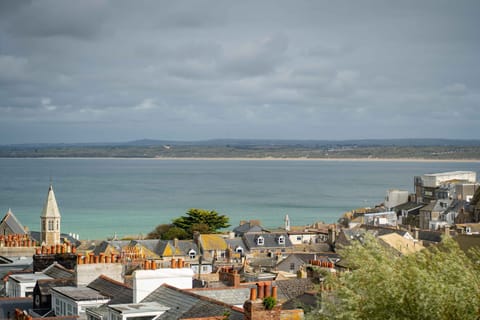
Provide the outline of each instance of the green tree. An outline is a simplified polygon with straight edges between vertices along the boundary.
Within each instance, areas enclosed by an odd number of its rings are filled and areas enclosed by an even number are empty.
[[[175,238],[182,240],[182,239],[186,239],[190,238],[189,233],[184,230],[175,226],[172,224],[161,224],[156,226],[154,230],[149,233],[146,237],[146,239],[154,239],[171,240]]]
[[[397,256],[371,236],[366,235],[363,245],[358,242],[340,250],[340,254],[354,271],[344,273],[337,277],[332,277],[327,281],[335,287],[332,294],[324,302],[323,314],[325,318],[340,319],[478,319],[480,310],[480,270],[479,266],[480,256],[478,252],[473,254],[473,259],[468,258],[453,239],[447,238],[438,246],[425,249],[417,253],[401,257]]]
[[[220,229],[229,227],[229,219],[226,215],[221,215],[214,210],[210,211],[202,209],[198,209],[192,208],[187,211],[186,215],[173,220],[173,225],[186,231],[191,235],[192,235],[194,231],[199,231],[205,233],[216,233]]]

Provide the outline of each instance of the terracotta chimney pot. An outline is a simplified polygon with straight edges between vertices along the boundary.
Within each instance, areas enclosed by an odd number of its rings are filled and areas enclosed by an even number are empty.
[[[254,301],[255,300],[257,299],[257,288],[250,288],[250,300]]]
[[[264,282],[264,298],[266,298],[270,296],[271,295],[271,291],[270,282]]]
[[[264,284],[263,282],[259,282],[258,284],[257,282],[258,293],[258,297],[259,299],[263,299],[264,297]]]
[[[278,287],[276,286],[272,286],[272,297],[277,300],[278,291]]]

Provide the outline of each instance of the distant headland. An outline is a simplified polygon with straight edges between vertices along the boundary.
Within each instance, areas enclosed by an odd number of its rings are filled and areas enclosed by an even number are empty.
[[[288,160],[393,160],[415,161],[428,160],[450,161],[454,160],[469,161],[475,161],[480,160],[480,140],[428,139],[390,139],[368,140],[257,140],[231,139],[223,139],[199,141],[184,141],[150,140],[146,139],[120,143],[79,143],[71,144],[55,143],[0,145],[0,158],[130,158],[163,159],[215,159],[258,160],[262,159],[271,160],[281,159]]]

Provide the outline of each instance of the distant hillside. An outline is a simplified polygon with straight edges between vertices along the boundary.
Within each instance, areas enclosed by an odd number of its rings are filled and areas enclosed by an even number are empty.
[[[338,158],[342,159],[357,158],[370,158],[379,159],[396,158],[403,159],[407,158],[451,160],[471,159],[480,160],[480,140],[417,139],[371,140],[345,140],[341,141],[325,140],[255,140],[233,139],[217,139],[219,140],[197,141],[141,140],[122,143],[68,144],[31,144],[0,146],[0,157],[16,158],[27,157],[106,157],[114,158],[118,157],[129,158],[300,158],[321,159]]]

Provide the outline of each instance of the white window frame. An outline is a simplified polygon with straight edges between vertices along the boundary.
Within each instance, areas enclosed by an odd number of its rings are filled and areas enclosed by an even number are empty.
[[[256,240],[257,245],[259,246],[263,246],[264,244],[264,238],[263,236],[259,236]]]

